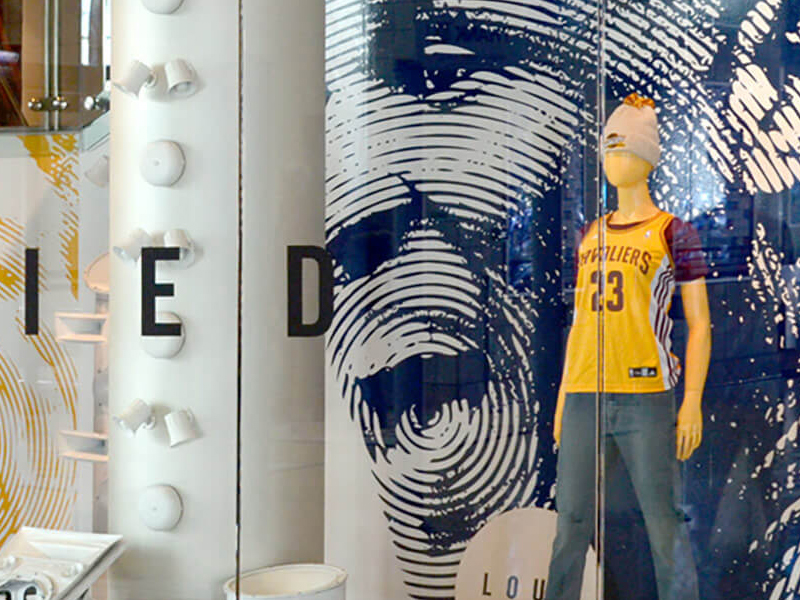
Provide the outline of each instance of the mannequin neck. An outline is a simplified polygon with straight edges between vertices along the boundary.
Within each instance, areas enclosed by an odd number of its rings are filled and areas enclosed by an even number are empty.
[[[648,182],[646,178],[629,185],[617,187],[618,207],[616,212],[611,220],[616,223],[631,223],[641,221],[651,217],[658,213],[659,209],[655,205],[652,200],[649,191]]]

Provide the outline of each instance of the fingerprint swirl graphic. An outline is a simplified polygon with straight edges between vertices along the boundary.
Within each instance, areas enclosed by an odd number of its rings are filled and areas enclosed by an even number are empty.
[[[59,346],[48,327],[41,327],[39,336],[24,336],[24,323],[18,317],[17,324],[20,336],[31,344],[36,354],[49,368],[55,384],[53,396],[44,394],[25,382],[22,373],[4,354],[0,352],[0,429],[2,436],[0,449],[0,545],[23,525],[57,529],[67,528],[71,522],[75,493],[75,480],[76,472],[74,463],[62,461],[58,457],[57,436],[59,426],[74,428],[76,420],[76,390],[77,374],[70,358]]]
[[[18,311],[24,292],[24,263],[25,239],[33,237],[23,224],[12,218],[2,217],[0,221],[0,300],[4,301],[1,313],[16,327],[6,328],[0,355],[0,536],[0,545],[23,525],[63,530],[71,526],[76,495],[76,464],[60,459],[58,451],[58,433],[60,429],[75,429],[77,421],[77,373],[69,353],[58,344],[48,324],[40,320],[38,335],[26,335],[23,321]],[[58,238],[62,264],[73,295],[77,294],[77,245],[78,219],[76,210],[77,198],[77,137],[71,134],[50,136],[19,136],[45,178],[45,194],[51,193],[62,201],[57,207],[57,227],[52,234]],[[40,293],[48,290],[48,272],[44,261],[40,261],[39,286]],[[44,230],[39,240],[51,233]]]
[[[530,358],[542,348],[535,321],[550,314],[552,299],[544,288],[519,289],[510,284],[507,250],[509,220],[524,207],[537,206],[544,228],[540,236],[559,236],[558,227],[547,228],[554,205],[542,203],[560,184],[575,131],[587,122],[584,85],[596,68],[596,58],[584,50],[595,8],[591,3],[444,2],[327,1],[327,121],[326,232],[328,245],[337,263],[334,320],[328,335],[329,362],[341,401],[361,429],[406,593],[411,598],[453,598],[459,562],[469,540],[491,518],[513,508],[551,503],[552,485],[538,476],[542,460],[552,460],[551,450],[540,448],[541,394],[554,392],[535,378]],[[385,43],[388,64],[400,58],[412,65],[401,73],[380,64]],[[392,33],[403,26],[410,39],[423,39],[422,44],[405,46]],[[551,283],[559,280],[556,269],[543,274]],[[505,60],[509,44],[517,58]],[[487,47],[502,60],[487,59]]]
[[[690,2],[635,2],[631,0],[607,1],[606,76],[614,97],[623,97],[631,88],[657,99],[664,151],[652,190],[660,204],[684,216],[713,207],[713,202],[698,202],[698,189],[719,202],[726,184],[753,194],[782,192],[800,182],[800,142],[800,73],[795,73],[794,65],[800,57],[800,23],[787,21],[791,5],[784,0],[759,0],[734,5],[716,0],[694,0]],[[732,35],[729,21],[737,22]],[[731,74],[720,81],[719,72]],[[741,17],[725,13],[743,11]]]
[[[366,440],[374,449],[374,473],[409,592],[412,597],[452,597],[458,560],[467,542],[489,517],[511,508],[532,503],[535,499],[537,438],[532,434],[539,405],[529,396],[535,387],[526,365],[531,350],[527,334],[532,324],[525,320],[531,309],[524,298],[503,292],[503,281],[495,274],[488,274],[497,285],[487,294],[459,255],[434,232],[415,231],[397,259],[383,266],[368,280],[356,280],[337,292],[337,322],[330,332],[329,345],[333,352],[333,364],[345,398],[350,398],[352,415],[359,420]],[[430,398],[411,396],[395,424],[387,425],[385,412],[363,395],[363,382],[381,370],[394,369],[413,356],[458,356],[479,351],[473,326],[480,322],[498,350],[486,356],[487,390],[481,397],[454,397],[430,407]]]
[[[326,72],[329,97],[326,116],[326,237],[336,263],[337,290],[334,322],[328,339],[329,365],[336,379],[338,399],[361,429],[408,595],[421,598],[449,598],[463,545],[486,520],[514,506],[547,505],[549,496],[541,492],[541,432],[543,388],[535,368],[543,349],[535,336],[549,319],[547,290],[535,286],[523,293],[509,283],[508,224],[523,203],[543,222],[533,244],[555,248],[561,241],[549,207],[578,188],[574,155],[593,152],[597,113],[597,2],[496,0],[327,0]],[[633,90],[656,99],[664,154],[650,190],[661,207],[688,219],[726,204],[727,196],[785,191],[800,182],[800,76],[792,65],[800,64],[800,24],[784,29],[792,5],[784,0],[752,0],[733,4],[720,0],[658,1],[611,0],[605,2],[604,59],[609,108]],[[780,571],[797,569],[773,596],[783,598],[800,587],[800,567],[790,555]],[[560,272],[543,266],[542,280],[560,280]]]

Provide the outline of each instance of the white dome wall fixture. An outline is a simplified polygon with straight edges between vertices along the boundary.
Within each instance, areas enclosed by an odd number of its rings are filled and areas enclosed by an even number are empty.
[[[182,350],[186,338],[185,327],[181,319],[177,314],[167,311],[158,311],[156,314],[156,323],[168,325],[180,325],[180,335],[145,335],[141,336],[143,349],[152,357],[160,359],[167,359],[175,357]]]
[[[151,12],[157,14],[169,14],[173,13],[179,9],[183,3],[183,0],[141,0],[144,7]]]
[[[166,187],[174,185],[183,175],[186,163],[185,155],[180,145],[176,141],[162,139],[149,142],[143,150],[140,161],[140,172],[145,181],[152,185]]]
[[[159,484],[150,486],[143,490],[139,498],[138,513],[143,524],[152,531],[170,531],[175,529],[183,516],[183,501],[178,491],[172,486]]]

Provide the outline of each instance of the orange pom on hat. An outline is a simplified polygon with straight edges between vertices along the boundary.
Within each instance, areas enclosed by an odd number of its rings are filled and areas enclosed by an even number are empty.
[[[612,113],[607,120],[603,137],[603,152],[629,152],[645,160],[653,166],[657,164],[661,154],[660,141],[655,110],[655,102],[649,98],[642,97],[635,93],[631,93]]]

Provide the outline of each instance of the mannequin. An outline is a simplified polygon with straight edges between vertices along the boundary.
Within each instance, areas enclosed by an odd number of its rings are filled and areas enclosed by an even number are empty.
[[[690,552],[685,524],[676,503],[677,460],[686,461],[699,446],[702,438],[702,397],[711,351],[710,321],[705,281],[707,270],[694,228],[655,206],[649,193],[648,178],[661,155],[653,101],[633,94],[608,118],[603,137],[603,166],[607,181],[617,189],[618,209],[595,222],[588,229],[579,248],[574,321],[569,334],[566,360],[557,402],[553,434],[559,449],[557,476],[558,533],[554,543],[546,600],[579,600],[586,551],[594,533],[596,403],[599,392],[604,405],[604,445],[607,457],[620,458],[626,465],[642,510],[649,537],[660,600],[696,600],[696,580],[675,582],[675,550]],[[680,285],[682,303],[689,330],[685,355],[685,394],[676,416],[674,390],[681,372],[677,358],[671,352],[669,306],[676,283]],[[598,357],[598,322],[602,323],[602,358]],[[598,390],[598,370],[602,384]]]

